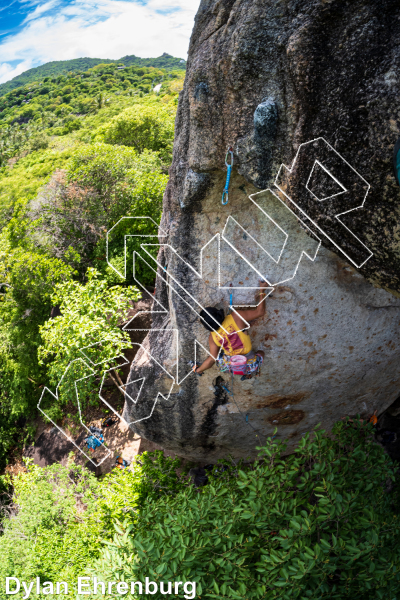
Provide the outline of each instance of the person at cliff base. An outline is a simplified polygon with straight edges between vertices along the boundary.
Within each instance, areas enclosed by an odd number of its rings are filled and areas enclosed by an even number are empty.
[[[95,435],[93,434],[87,437],[84,441],[91,452],[94,452],[96,448],[101,446],[104,442],[104,438],[103,433]]]
[[[221,372],[230,372],[234,374],[242,375],[242,379],[250,378],[258,372],[264,359],[264,352],[260,350],[254,353],[250,337],[246,331],[251,322],[265,315],[265,302],[266,294],[264,290],[269,284],[260,281],[260,289],[259,298],[260,302],[255,310],[237,310],[225,316],[223,310],[212,307],[208,307],[200,312],[200,318],[203,325],[210,333],[208,341],[211,355],[199,366],[194,366],[193,371],[199,375],[213,366],[216,361]]]
[[[128,467],[131,463],[131,462],[124,459],[120,456],[117,456],[115,463],[116,468],[123,469]]]

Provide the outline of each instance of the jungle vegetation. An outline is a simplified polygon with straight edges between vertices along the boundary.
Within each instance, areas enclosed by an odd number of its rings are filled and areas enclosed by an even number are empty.
[[[263,441],[257,461],[245,464],[230,460],[222,461],[208,471],[208,485],[194,487],[178,459],[166,458],[161,451],[136,458],[133,470],[116,470],[99,479],[73,462],[64,467],[57,464],[44,468],[27,463],[27,470],[13,478],[14,493],[12,502],[5,509],[0,547],[0,579],[15,577],[29,583],[39,576],[42,582],[67,581],[70,597],[75,597],[77,576],[95,576],[105,582],[128,582],[142,582],[143,594],[126,594],[127,598],[164,598],[163,593],[146,593],[144,585],[146,576],[158,586],[163,582],[191,582],[196,584],[196,595],[185,595],[182,586],[176,597],[265,600],[311,599],[316,600],[356,600],[397,599],[400,591],[399,514],[399,490],[395,475],[398,467],[375,441],[371,425],[353,424],[341,421],[329,435],[318,429],[303,437],[294,454],[285,457],[283,443],[270,438]],[[110,593],[100,597],[120,597],[114,585]],[[0,598],[7,599],[2,588]]]
[[[122,336],[116,322],[97,321],[97,327],[92,326],[97,314],[116,309],[122,314],[130,300],[139,298],[140,294],[132,279],[120,277],[117,272],[123,261],[124,245],[123,231],[110,245],[111,269],[106,260],[106,232],[123,217],[146,217],[135,222],[136,232],[155,234],[161,213],[161,205],[171,159],[177,101],[185,72],[150,66],[129,66],[111,62],[98,64],[88,69],[45,77],[16,88],[0,98],[0,470],[6,465],[11,453],[17,451],[33,432],[30,424],[37,414],[37,403],[44,386],[56,386],[61,373],[75,351],[77,330],[91,343],[96,343],[102,326],[105,356],[110,357],[125,344],[129,348],[129,340]],[[72,302],[75,320],[64,327],[65,317],[50,318],[52,307],[60,307],[67,314]],[[152,285],[155,273],[144,266],[138,269],[143,285]],[[54,415],[61,416],[60,405],[68,402],[68,393],[53,408]],[[141,243],[139,238],[133,242],[133,250]]]

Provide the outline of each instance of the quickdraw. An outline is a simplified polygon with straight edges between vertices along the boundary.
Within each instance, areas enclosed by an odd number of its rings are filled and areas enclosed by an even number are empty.
[[[233,165],[233,152],[231,146],[227,151],[225,159],[225,163],[227,167],[227,176],[224,190],[223,191],[222,198],[221,202],[223,206],[227,204],[229,199],[228,196],[228,192],[231,174],[232,169]],[[228,157],[229,153],[231,156],[231,164],[228,164]]]

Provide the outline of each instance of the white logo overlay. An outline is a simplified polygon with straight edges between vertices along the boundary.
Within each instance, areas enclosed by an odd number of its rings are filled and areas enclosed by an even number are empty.
[[[180,264],[197,288],[218,290],[224,294],[226,301],[234,292],[237,297],[231,307],[232,313],[242,306],[257,306],[249,298],[260,286],[256,283],[260,278],[268,283],[267,295],[271,294],[275,287],[295,278],[301,262],[305,260],[315,261],[321,245],[321,239],[314,230],[324,236],[356,267],[361,267],[374,255],[339,218],[352,211],[361,209],[364,205],[370,186],[340,154],[323,138],[317,138],[299,146],[291,168],[281,165],[273,189],[268,189],[249,196],[250,208],[255,211],[262,237],[240,223],[232,215],[228,216],[221,231],[217,233],[201,248],[198,270],[181,257],[171,245],[163,241],[169,237],[160,227],[157,236],[131,232],[140,231],[151,222],[158,226],[150,217],[123,217],[107,233],[107,263],[124,281],[130,264],[129,243],[131,238],[143,238],[139,252],[135,250],[132,255],[132,271],[135,284],[145,295],[149,293],[136,274],[144,265],[153,272],[157,287],[160,280],[198,317],[205,308],[193,292],[179,282],[176,275]],[[147,311],[140,311],[121,329],[125,331],[159,332],[158,347],[164,336],[172,337],[176,355],[168,361],[174,366],[168,368],[155,357],[144,344],[137,344],[150,361],[154,361],[164,373],[169,389],[157,393],[148,414],[137,420],[127,421],[107,400],[104,393],[104,384],[109,372],[129,363],[125,357],[120,355],[118,367],[101,370],[102,363],[97,363],[89,356],[96,344],[80,349],[82,357],[71,362],[67,371],[76,363],[85,369],[86,376],[74,381],[80,423],[90,435],[96,436],[103,450],[99,459],[89,455],[59,426],[48,416],[42,406],[45,397],[59,398],[59,389],[65,374],[54,392],[45,387],[37,406],[43,414],[94,466],[98,466],[110,456],[110,451],[99,438],[98,434],[92,434],[84,423],[79,398],[79,382],[95,373],[98,368],[102,373],[98,396],[102,403],[127,426],[151,418],[159,400],[168,401],[174,386],[180,386],[187,377],[195,375],[187,368],[179,371],[179,331],[175,329],[135,329],[135,320]],[[244,262],[254,284],[248,287],[229,285],[225,282],[222,268],[228,251]],[[144,376],[119,387],[125,396],[125,402],[136,405],[139,401],[146,382]],[[123,236],[124,264],[122,271],[117,269],[111,258],[113,244]],[[155,247],[162,250],[169,255],[168,269],[153,256]],[[211,354],[198,340],[193,339],[193,360],[195,364],[200,351]],[[152,314],[169,314],[158,298],[154,297]],[[318,204],[318,219],[311,217],[306,211],[311,201]],[[324,227],[324,216],[329,217],[329,232]],[[344,249],[339,243],[344,237],[346,242]],[[137,392],[132,394],[133,383]],[[296,176],[297,186],[292,185]]]

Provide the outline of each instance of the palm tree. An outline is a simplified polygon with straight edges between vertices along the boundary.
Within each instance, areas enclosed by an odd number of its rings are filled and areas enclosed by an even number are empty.
[[[101,109],[104,105],[105,100],[104,95],[101,91],[100,94],[96,97],[97,107],[99,109]]]

